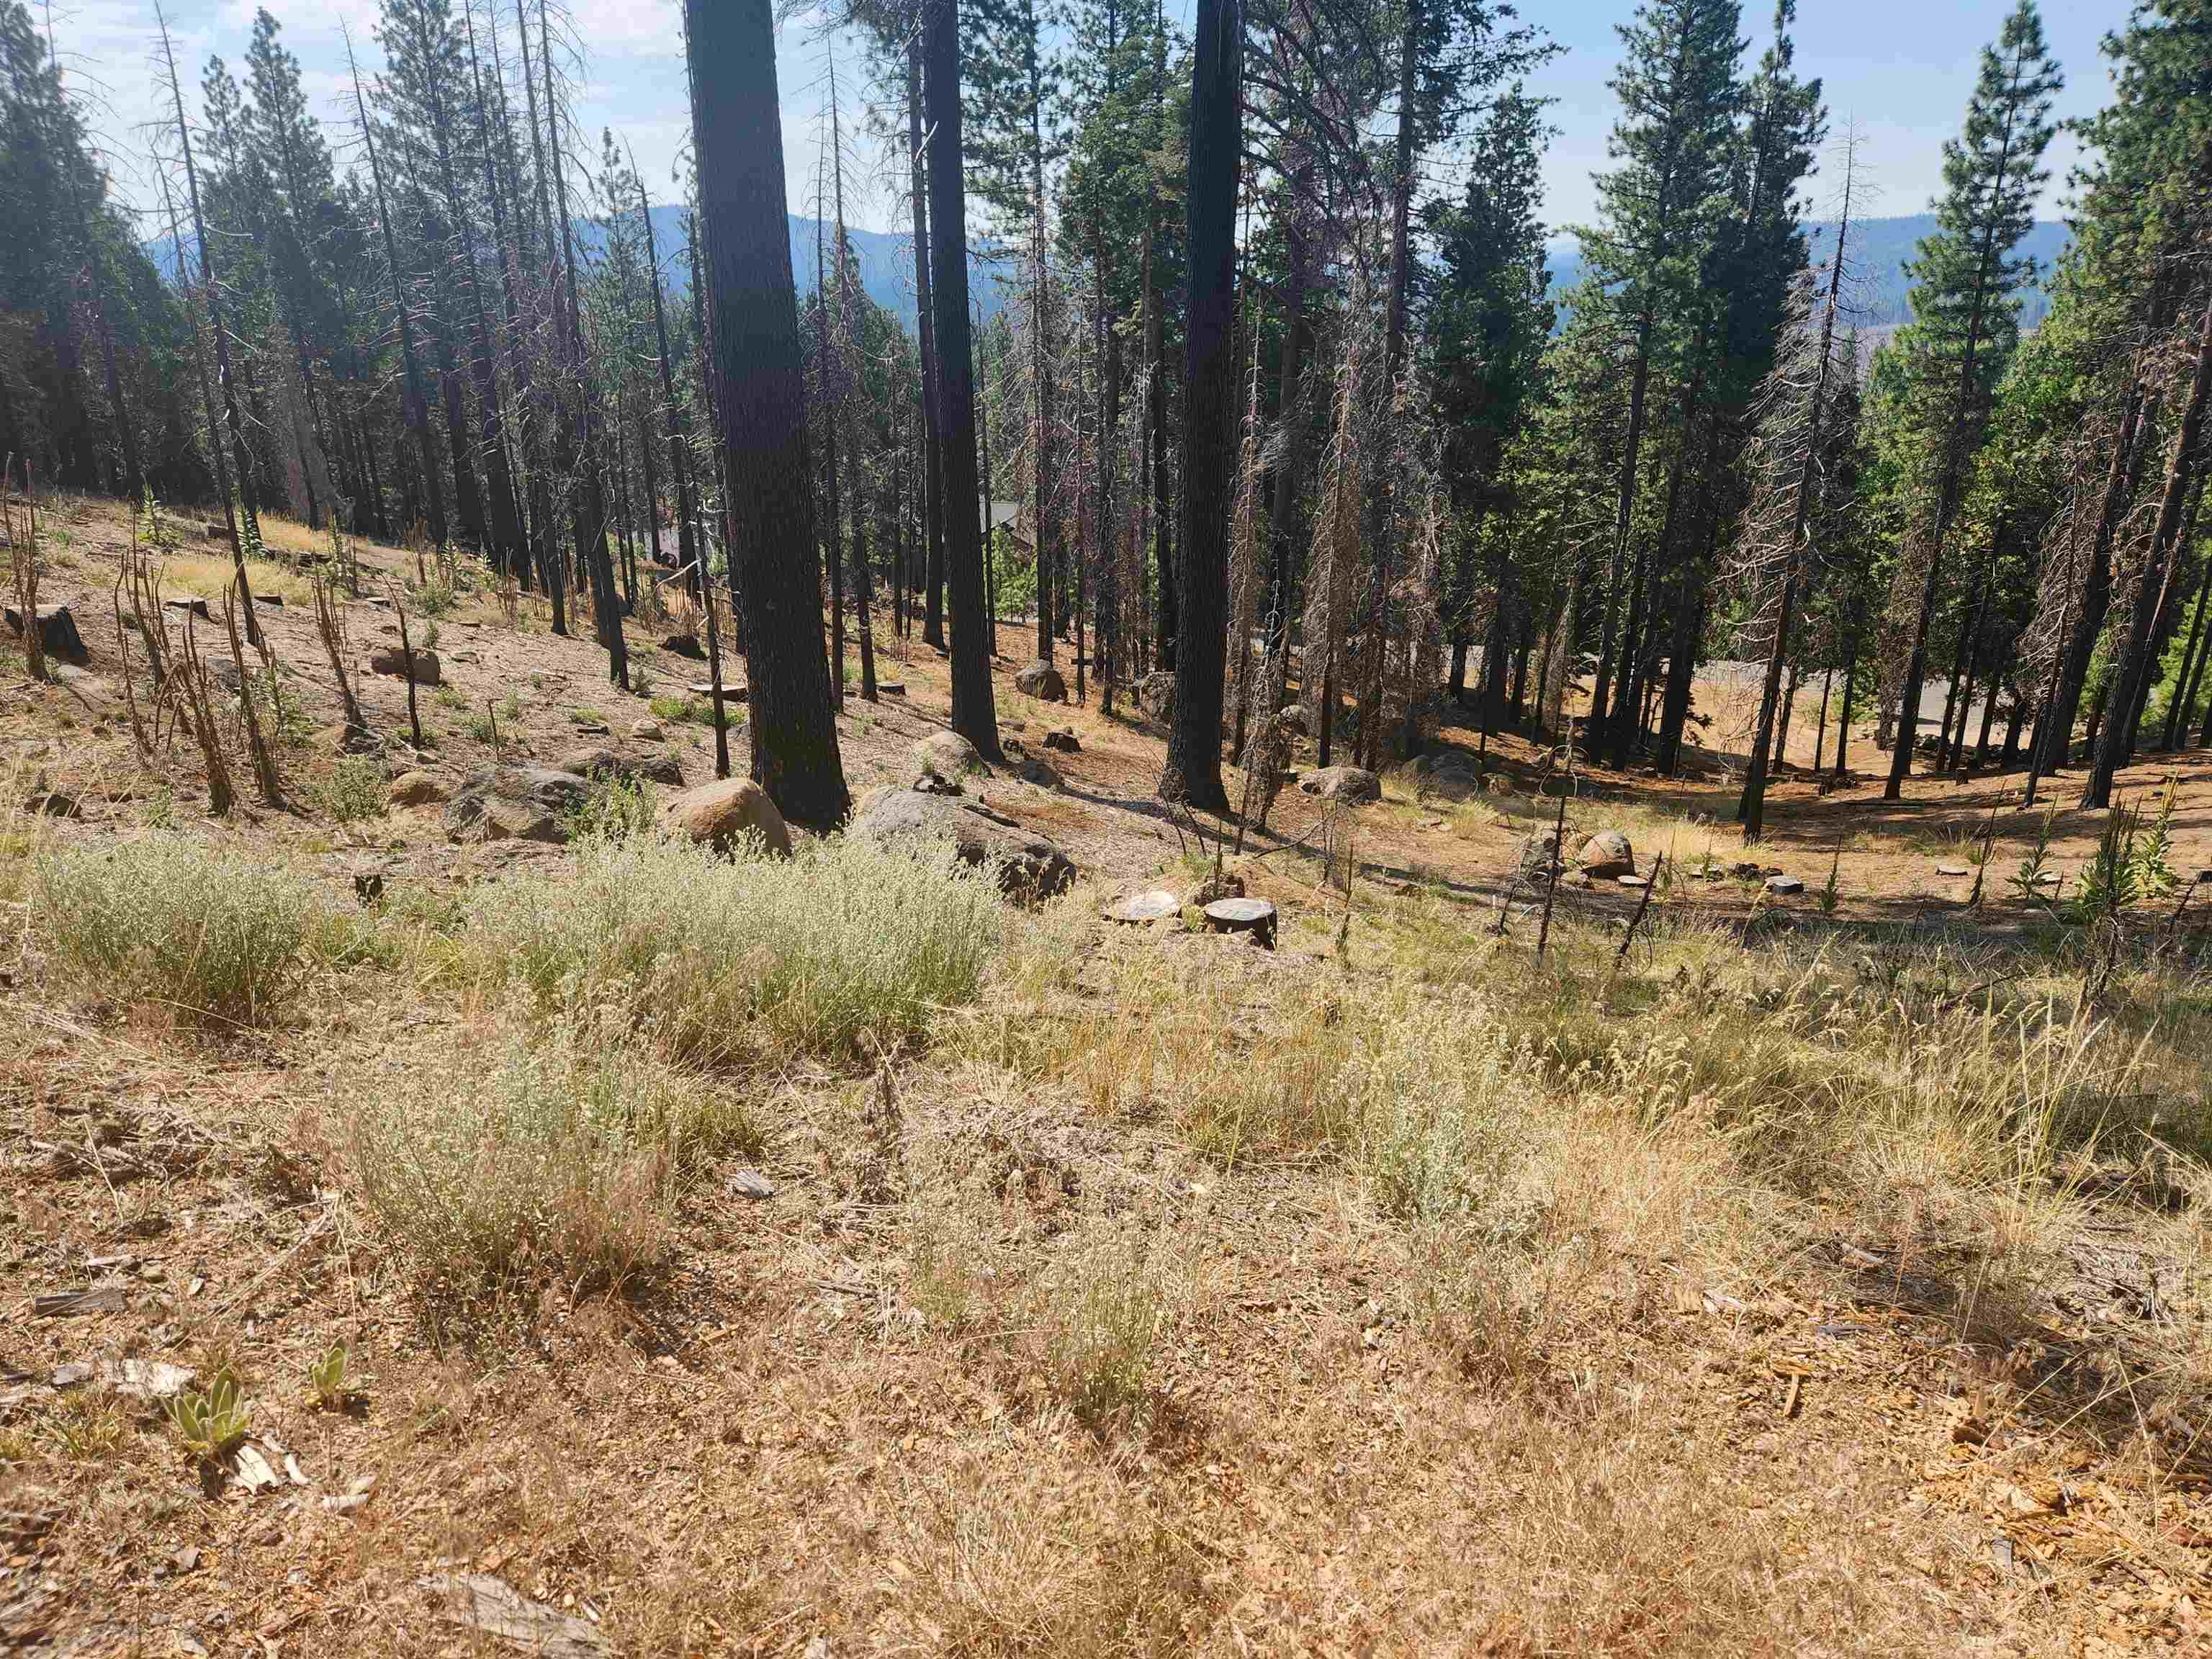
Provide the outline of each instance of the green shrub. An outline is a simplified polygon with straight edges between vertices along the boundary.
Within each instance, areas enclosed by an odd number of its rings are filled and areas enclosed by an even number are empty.
[[[270,1024],[295,989],[328,912],[307,878],[287,867],[171,835],[155,835],[109,847],[51,844],[38,854],[32,887],[34,922],[61,969],[90,993],[117,1000],[163,1006],[216,1026]]]
[[[562,1020],[550,1033],[509,1030],[492,1054],[442,1047],[428,1067],[396,1065],[356,1091],[350,1142],[363,1202],[425,1291],[469,1301],[521,1285],[557,1282],[568,1286],[620,1285],[665,1262],[674,1248],[675,1206],[684,1182],[706,1158],[758,1146],[741,1104],[729,1093],[593,1026]]]
[[[317,792],[322,808],[333,821],[343,824],[381,816],[388,807],[387,783],[381,763],[372,756],[349,756],[339,758]]]
[[[641,781],[608,777],[594,781],[581,805],[564,817],[569,842],[593,839],[617,841],[644,834],[654,826],[655,808],[651,787]]]
[[[849,1060],[919,1036],[937,1009],[972,1000],[998,945],[1006,915],[993,882],[972,871],[843,838],[808,842],[795,859],[719,858],[688,844],[643,838],[586,841],[570,870],[503,882],[481,893],[458,945],[465,968],[489,989],[518,986],[544,1013],[574,1004],[620,1008],[678,1057],[710,1060],[796,1052]]]

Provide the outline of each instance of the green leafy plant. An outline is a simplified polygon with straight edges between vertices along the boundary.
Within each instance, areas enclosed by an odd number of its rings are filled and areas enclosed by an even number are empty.
[[[343,1410],[352,1395],[348,1383],[349,1351],[346,1345],[340,1340],[312,1363],[308,1373],[309,1384],[318,1405],[326,1409]]]
[[[2179,789],[2169,785],[2158,816],[2141,834],[2134,853],[2133,869],[2138,888],[2143,897],[2157,897],[2173,891],[2179,884],[2179,878],[2170,864],[2173,851],[2172,820]]]
[[[2075,919],[2081,921],[2115,921],[2144,895],[2138,852],[2141,833],[2140,809],[2116,804],[2110,809],[2095,852],[2069,906]]]
[[[2055,804],[2046,809],[2039,821],[2033,841],[2009,880],[2016,896],[2026,902],[2040,904],[2049,908],[2049,901],[2043,890],[2042,878],[2049,869],[2050,850],[2057,809]]]
[[[250,1422],[250,1408],[234,1376],[227,1371],[216,1374],[207,1390],[186,1390],[173,1397],[167,1408],[168,1419],[184,1449],[200,1462],[219,1457],[245,1438]]]
[[[590,839],[620,841],[650,831],[654,822],[655,810],[650,787],[641,781],[611,778],[595,781],[582,804],[565,818],[570,841]]]
[[[372,756],[351,756],[340,758],[319,790],[319,801],[331,818],[342,824],[380,816],[387,805],[386,783],[380,763]]]
[[[1839,888],[1838,882],[1840,852],[1840,842],[1832,855],[1832,866],[1826,883],[1816,896],[1820,910],[1825,915],[1834,915],[1839,902]]]

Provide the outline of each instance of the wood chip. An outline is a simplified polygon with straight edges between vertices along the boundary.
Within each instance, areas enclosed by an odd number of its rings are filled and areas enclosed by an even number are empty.
[[[124,1285],[105,1285],[38,1297],[34,1301],[33,1312],[39,1317],[73,1316],[94,1313],[123,1311],[127,1304],[127,1294]]]
[[[502,1581],[484,1573],[441,1573],[426,1575],[417,1583],[438,1596],[441,1617],[447,1622],[474,1630],[549,1659],[595,1659],[613,1650],[611,1642],[593,1624],[546,1604],[528,1600]]]

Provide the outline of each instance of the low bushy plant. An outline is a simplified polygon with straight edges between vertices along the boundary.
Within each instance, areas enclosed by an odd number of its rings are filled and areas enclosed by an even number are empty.
[[[289,868],[174,835],[155,834],[108,847],[50,843],[36,854],[31,887],[34,924],[59,969],[89,994],[125,1002],[158,1006],[212,1026],[253,1026],[272,1023],[300,982],[327,909],[307,879]]]
[[[636,837],[586,841],[573,866],[556,875],[507,880],[482,892],[457,945],[464,969],[495,996],[514,987],[549,1015],[574,1005],[617,1009],[676,1057],[705,1061],[797,1054],[851,1061],[920,1036],[937,1010],[974,999],[1006,923],[994,883],[978,872],[846,838],[810,842],[790,860],[754,854],[725,860],[684,842]]]

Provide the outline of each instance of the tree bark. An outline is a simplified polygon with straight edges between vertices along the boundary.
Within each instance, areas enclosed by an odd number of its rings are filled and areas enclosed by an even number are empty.
[[[1177,611],[1174,722],[1159,792],[1162,798],[1225,814],[1229,805],[1219,772],[1224,694],[1229,521],[1233,506],[1237,426],[1234,258],[1235,210],[1241,155],[1240,76],[1243,27],[1240,0],[1197,0],[1186,216],[1189,277],[1182,454],[1182,590]]]
[[[746,641],[752,774],[786,817],[826,827],[842,822],[848,810],[820,625],[820,571],[816,548],[794,278],[791,264],[773,19],[769,0],[685,0],[698,185],[714,320],[714,348],[721,395],[726,495],[733,537],[729,550]]]

